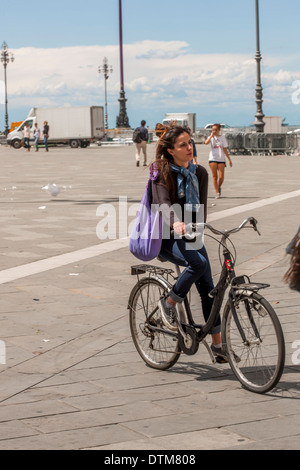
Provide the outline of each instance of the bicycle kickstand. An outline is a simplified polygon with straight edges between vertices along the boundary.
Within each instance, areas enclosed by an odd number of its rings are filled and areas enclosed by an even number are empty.
[[[201,342],[206,348],[213,364],[215,364],[217,362],[215,357],[213,353],[212,352],[210,347],[205,339],[204,338]]]

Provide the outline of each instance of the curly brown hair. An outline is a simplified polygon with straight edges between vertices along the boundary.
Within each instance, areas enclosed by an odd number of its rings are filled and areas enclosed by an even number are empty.
[[[156,166],[160,173],[162,177],[163,181],[167,188],[170,194],[172,200],[175,198],[176,189],[172,175],[171,165],[169,164],[173,162],[173,158],[167,149],[173,149],[178,138],[182,133],[188,133],[186,134],[191,135],[190,129],[186,127],[176,125],[176,123],[172,123],[168,126],[158,123],[155,128],[156,135],[160,138],[157,145],[156,152]]]
[[[284,277],[284,280],[289,283],[291,288],[300,291],[300,227],[297,233],[291,242],[288,248],[288,253],[291,255],[290,266],[287,272]]]

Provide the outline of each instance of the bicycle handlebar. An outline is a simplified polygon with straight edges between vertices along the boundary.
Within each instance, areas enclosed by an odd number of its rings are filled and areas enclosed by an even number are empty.
[[[251,224],[253,229],[260,235],[261,235],[258,229],[257,230],[257,225],[258,221],[253,217],[249,217],[243,221],[239,226],[229,230],[219,231],[215,229],[210,225],[208,224],[204,224],[205,227],[210,229],[213,233],[221,235],[225,235],[238,232],[239,231],[243,228],[246,227],[247,223]]]
[[[258,234],[259,236],[261,235],[257,227],[257,220],[253,217],[249,217],[243,221],[239,226],[229,230],[225,230],[221,231],[216,229],[209,224],[205,223],[191,223],[186,225],[186,232],[182,236],[188,239],[193,239],[198,234],[202,233],[203,229],[207,228],[213,233],[217,235],[221,235],[226,238],[230,234],[235,233],[239,231],[243,228],[249,223],[252,227]],[[171,231],[174,233],[174,230]]]

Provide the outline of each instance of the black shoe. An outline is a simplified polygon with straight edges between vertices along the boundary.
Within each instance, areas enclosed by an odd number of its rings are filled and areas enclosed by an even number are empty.
[[[137,161],[136,164],[137,167],[139,167],[139,161]]]
[[[228,363],[227,355],[226,354],[222,348],[218,348],[212,344],[211,346],[211,350],[213,354],[215,357],[217,363]]]
[[[212,343],[211,348],[211,349],[215,357],[217,363],[229,363],[226,352],[221,348],[219,348],[215,347]],[[233,356],[237,364],[238,363],[241,361],[241,360],[239,356],[233,352]]]
[[[159,305],[162,319],[163,322],[167,328],[173,331],[177,331],[178,327],[177,326],[177,315],[176,306],[171,306],[169,309],[166,305],[166,298],[164,298],[159,301]]]

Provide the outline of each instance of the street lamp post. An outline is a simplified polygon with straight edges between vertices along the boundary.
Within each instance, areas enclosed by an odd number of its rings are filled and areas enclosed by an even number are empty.
[[[256,6],[256,54],[255,59],[257,63],[257,75],[256,94],[256,98],[257,110],[255,116],[256,120],[254,124],[256,128],[256,133],[263,133],[264,131],[265,122],[263,120],[264,116],[262,108],[263,98],[263,90],[261,82],[261,62],[262,58],[260,50],[260,42],[259,19],[259,0],[255,0]]]
[[[124,80],[124,73],[123,50],[123,38],[122,15],[122,0],[119,0],[119,25],[120,47],[120,99],[119,97],[120,109],[119,116],[117,117],[116,126],[118,128],[130,128],[129,121],[127,114],[126,107],[126,103],[127,101],[125,97]]]
[[[13,62],[14,58],[13,54],[9,53],[8,48],[6,42],[3,42],[1,50],[1,61],[3,64],[4,68],[4,72],[5,92],[5,134],[6,136],[9,132],[8,119],[8,107],[7,88],[7,66],[10,61]]]
[[[105,134],[107,133],[108,129],[108,118],[107,99],[107,81],[109,77],[109,76],[113,71],[112,65],[111,67],[110,65],[109,67],[107,58],[105,57],[103,61],[103,65],[101,66],[99,66],[98,71],[101,75],[102,72],[104,76],[105,94]]]

